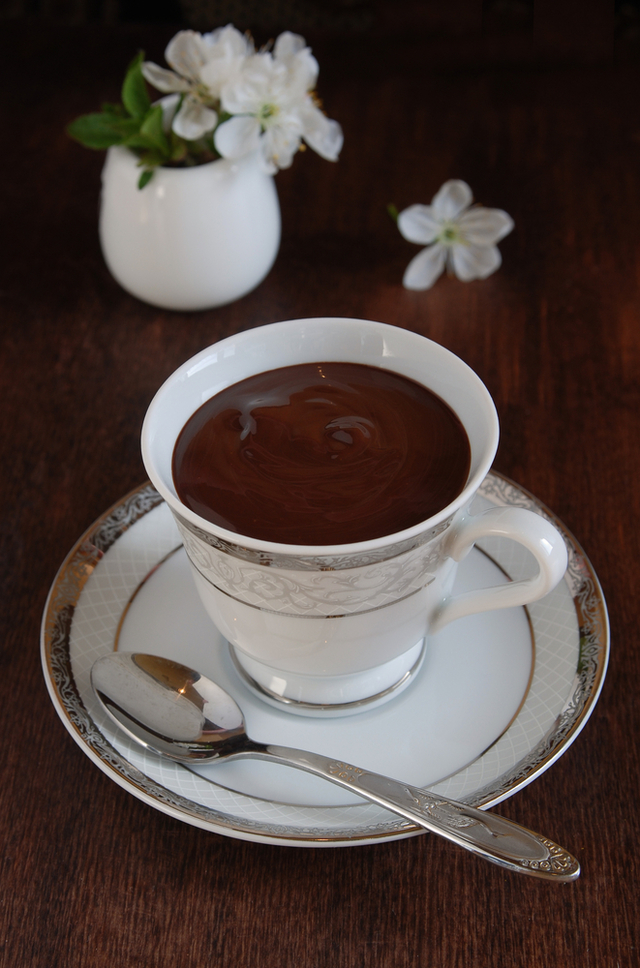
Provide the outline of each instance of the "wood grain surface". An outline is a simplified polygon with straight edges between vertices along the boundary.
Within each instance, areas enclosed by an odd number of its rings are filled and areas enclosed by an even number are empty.
[[[255,291],[226,308],[183,314],[153,308],[124,293],[105,269],[96,232],[102,155],[73,144],[63,129],[71,119],[118,97],[123,71],[138,48],[159,63],[173,26],[16,20],[2,24],[1,316],[0,699],[2,738],[0,797],[0,965],[4,968],[451,968],[630,968],[638,964],[638,867],[635,826],[639,796],[640,382],[640,69],[632,45],[602,44],[602,30],[581,45],[545,49],[524,33],[506,40],[498,28],[460,37],[390,15],[376,29],[309,36],[321,66],[319,88],[328,114],[343,124],[346,146],[337,165],[306,152],[277,177],[284,236],[275,268]],[[547,834],[579,856],[584,872],[575,884],[558,886],[508,874],[430,835],[376,846],[312,850],[258,845],[205,832],[156,812],[110,781],[72,742],[48,699],[40,667],[39,634],[43,605],[58,567],[77,538],[106,508],[146,479],[139,452],[140,424],[154,391],[179,363],[219,338],[263,323],[309,315],[343,315],[383,320],[426,335],[460,355],[485,380],[500,413],[502,436],[495,466],[550,506],[583,546],[602,582],[612,624],[612,656],[602,697],[581,736],[549,771],[497,809],[501,814]],[[443,276],[428,293],[403,290],[401,274],[417,248],[401,238],[386,208],[424,202],[451,176],[468,180],[478,201],[510,212],[517,228],[501,245],[504,266],[486,281],[466,284]]]

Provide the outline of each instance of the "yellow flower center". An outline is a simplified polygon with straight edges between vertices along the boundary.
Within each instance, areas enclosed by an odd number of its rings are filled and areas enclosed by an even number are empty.
[[[266,128],[269,123],[279,112],[279,108],[276,104],[266,103],[261,106],[257,116],[263,128]]]
[[[190,92],[191,97],[199,103],[207,107],[213,107],[217,106],[214,98],[213,98],[209,89],[205,84],[201,83],[192,88]]]
[[[439,234],[436,240],[444,245],[449,246],[456,244],[460,244],[467,245],[466,240],[458,224],[454,221],[448,220],[443,223]]]

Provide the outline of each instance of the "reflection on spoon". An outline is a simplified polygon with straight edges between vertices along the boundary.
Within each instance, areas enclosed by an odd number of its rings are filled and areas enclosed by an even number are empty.
[[[129,737],[148,749],[178,762],[202,764],[230,758],[248,758],[271,761],[296,768],[324,778],[388,809],[410,821],[500,866],[517,872],[557,881],[572,881],[580,875],[580,865],[573,856],[552,841],[503,818],[398,781],[319,754],[254,741],[246,734],[242,711],[231,696],[215,683],[198,672],[170,659],[139,653],[114,653],[96,661],[90,673],[95,694],[109,716]]]

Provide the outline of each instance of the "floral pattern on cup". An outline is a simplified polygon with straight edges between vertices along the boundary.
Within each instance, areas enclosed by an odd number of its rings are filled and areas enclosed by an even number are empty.
[[[199,574],[226,595],[251,606],[282,614],[327,617],[360,613],[383,607],[418,592],[434,580],[434,574],[441,552],[429,542],[380,560],[368,562],[358,561],[350,567],[312,571],[301,568],[274,566],[266,567],[258,561],[244,560],[213,544],[177,518],[178,525],[188,557]]]
[[[453,519],[451,516],[431,529],[407,539],[372,551],[351,552],[340,555],[321,554],[311,555],[288,553],[277,553],[252,549],[223,539],[194,525],[172,509],[175,518],[182,534],[188,532],[196,537],[203,543],[232,557],[264,567],[312,571],[333,571],[364,566],[385,561],[428,543],[448,529]]]

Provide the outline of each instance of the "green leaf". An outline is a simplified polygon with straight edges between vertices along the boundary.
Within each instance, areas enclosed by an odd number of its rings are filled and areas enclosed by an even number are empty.
[[[123,143],[125,146],[135,151],[148,151],[154,148],[154,146],[150,139],[139,132],[136,132],[128,137]]]
[[[187,142],[175,135],[175,133],[171,132],[170,145],[170,159],[175,162],[182,161],[186,158],[188,151],[188,147]]]
[[[392,203],[387,204],[387,211],[391,218],[397,223],[399,214],[397,207]]]
[[[171,149],[166,135],[163,129],[163,113],[161,105],[157,105],[149,110],[144,119],[140,127],[140,134],[147,138],[150,146],[159,152],[166,158],[171,157]]]
[[[149,110],[151,103],[142,72],[142,64],[144,60],[144,52],[140,51],[131,63],[124,80],[122,90],[122,100],[126,109],[133,118],[143,119]]]
[[[141,174],[138,183],[138,189],[143,189],[149,182],[153,176],[154,172],[153,169],[145,169]]]
[[[140,156],[139,167],[154,168],[162,165],[167,159],[164,155],[154,149],[143,152]]]
[[[110,114],[100,113],[93,113],[76,119],[68,125],[67,131],[70,136],[85,146],[98,150],[121,144],[134,133],[138,126],[138,122],[130,118],[125,118]]]
[[[121,103],[104,102],[101,106],[102,113],[120,117],[126,117],[127,113]]]
[[[105,123],[121,134],[124,139],[132,136],[138,130],[139,122],[137,119],[125,117],[120,118],[111,116],[105,116]]]

